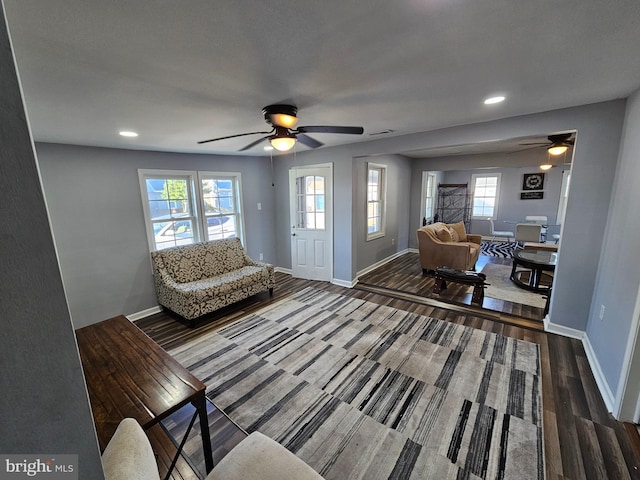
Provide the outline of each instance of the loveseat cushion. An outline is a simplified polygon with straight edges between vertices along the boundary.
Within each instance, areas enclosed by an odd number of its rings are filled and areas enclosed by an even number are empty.
[[[457,233],[458,240],[454,241],[465,242],[467,241],[467,237],[466,230],[464,222],[463,223],[462,221],[454,224],[449,224],[448,227],[449,227]]]
[[[435,232],[437,239],[442,242],[449,242],[453,241],[453,239],[451,233],[447,227],[443,225],[442,226],[436,227]]]
[[[218,296],[223,295],[250,285],[259,284],[267,284],[270,274],[268,269],[258,266],[246,266],[239,269],[213,277],[177,285],[176,290],[192,296],[199,301],[203,301]]]
[[[173,247],[151,253],[154,263],[162,264],[173,280],[179,283],[187,283],[227,273],[241,268],[250,263],[250,260],[246,254],[238,238],[232,238],[208,242],[198,243],[189,245]]]

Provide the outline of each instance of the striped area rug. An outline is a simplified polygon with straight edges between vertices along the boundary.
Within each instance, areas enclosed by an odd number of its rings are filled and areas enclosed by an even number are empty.
[[[539,354],[538,345],[311,288],[272,304],[215,333],[204,335],[169,352],[207,385],[207,396],[248,432],[259,430],[284,445],[327,479],[544,479]]]
[[[492,243],[494,242],[481,241],[481,253],[482,255],[499,257],[504,258],[512,258],[512,254],[516,247],[516,242]]]

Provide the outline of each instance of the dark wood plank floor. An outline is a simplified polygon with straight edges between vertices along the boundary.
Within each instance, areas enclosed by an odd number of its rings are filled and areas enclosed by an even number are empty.
[[[280,298],[309,286],[409,311],[539,344],[541,350],[546,480],[575,479],[640,479],[640,442],[634,427],[614,420],[608,412],[598,390],[581,343],[577,340],[546,333],[532,325],[525,323],[518,325],[517,306],[508,305],[505,312],[470,307],[463,297],[468,293],[459,292],[459,298],[453,293],[448,304],[439,299],[424,298],[420,301],[414,301],[409,297],[389,295],[358,288],[348,289],[327,283],[295,279],[279,272],[273,298],[265,292],[210,316],[198,328],[190,329],[163,312],[138,321],[137,325],[165,348],[177,347],[187,339],[217,328]],[[411,286],[410,281],[398,275],[391,275],[388,264],[380,278],[393,276],[394,281],[385,280],[384,289],[401,291]],[[212,441],[219,448],[229,450],[238,440],[238,436],[221,435],[212,428]],[[411,269],[411,255],[397,260],[407,270]],[[372,272],[366,279],[371,282],[379,272]]]

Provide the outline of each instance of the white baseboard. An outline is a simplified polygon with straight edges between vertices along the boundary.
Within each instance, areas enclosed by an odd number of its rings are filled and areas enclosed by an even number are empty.
[[[586,356],[601,395],[609,412],[613,412],[615,404],[615,397],[603,373],[600,365],[586,332],[552,323],[547,315],[544,320],[544,327],[546,332],[577,339],[581,341],[585,350]]]
[[[615,401],[615,397],[605,377],[588,337],[586,334],[583,343],[583,344],[587,358],[599,389],[607,408],[608,412],[612,413],[614,411]]]
[[[133,322],[141,319],[161,312],[162,311],[161,307],[159,305],[146,309],[142,311],[126,315],[129,320]]]
[[[274,270],[274,272],[282,273],[291,275],[293,270],[282,267],[275,267]]]
[[[396,253],[371,265],[360,271],[356,275],[356,279],[354,284],[357,283],[357,278],[370,272],[403,255],[409,252],[409,248],[404,250]]]
[[[352,288],[357,284],[357,280],[353,281],[343,280],[334,278],[331,281],[332,284],[347,288]]]

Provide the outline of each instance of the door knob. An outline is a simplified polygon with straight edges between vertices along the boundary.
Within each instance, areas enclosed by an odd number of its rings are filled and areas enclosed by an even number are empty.
[[[296,233],[292,233],[292,236],[296,236]]]

